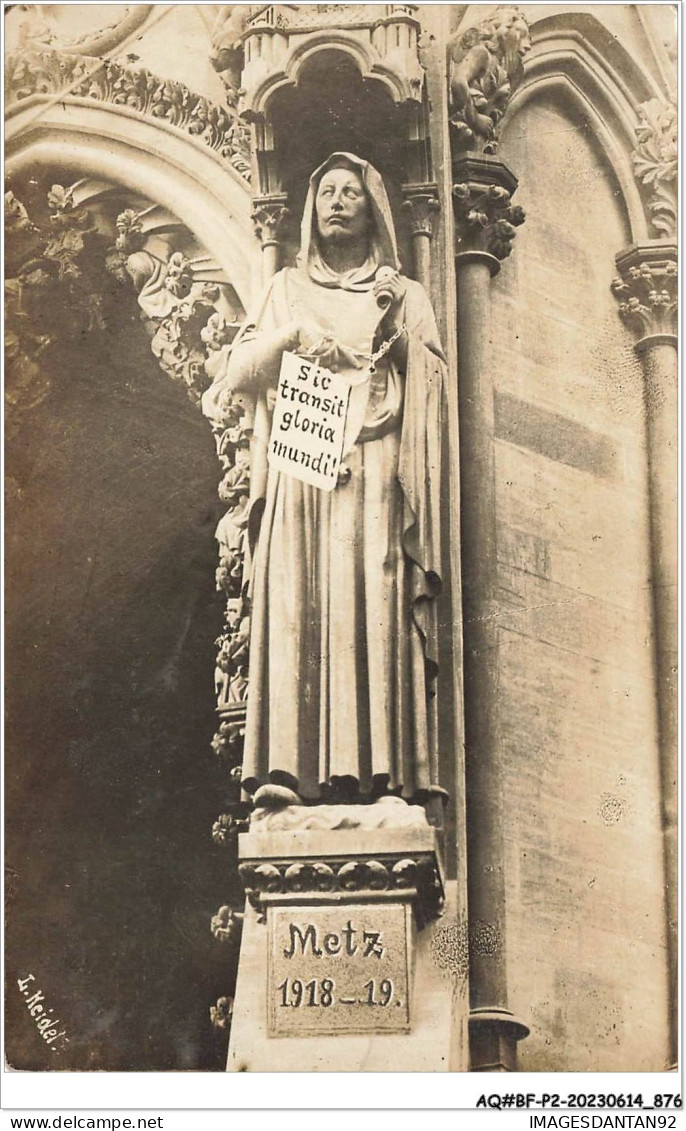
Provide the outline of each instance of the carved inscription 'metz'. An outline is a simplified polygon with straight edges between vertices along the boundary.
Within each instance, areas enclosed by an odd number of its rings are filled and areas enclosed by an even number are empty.
[[[360,933],[349,918],[346,925],[340,932],[329,932],[323,936],[322,947],[318,943],[318,930],[315,924],[309,923],[304,930],[293,922],[289,923],[290,939],[289,947],[284,948],[284,957],[293,958],[298,953],[305,954],[309,945],[313,956],[321,958],[324,954],[333,955],[344,953],[351,957],[362,951],[362,957],[366,958],[371,956],[382,957],[384,953],[384,947],[382,941],[382,932],[366,930],[362,932],[361,946],[354,940]]]
[[[279,1037],[349,1033],[406,1032],[410,1025],[410,942],[411,916],[408,904],[395,903],[382,906],[347,904],[337,907],[270,907],[268,912],[269,948],[269,998],[268,1011],[269,1037]]]

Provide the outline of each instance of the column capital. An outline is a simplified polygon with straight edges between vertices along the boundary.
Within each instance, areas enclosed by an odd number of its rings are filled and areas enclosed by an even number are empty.
[[[455,216],[458,254],[481,253],[500,261],[509,256],[516,233],[515,229],[525,221],[525,211],[510,201],[517,187],[518,180],[505,164],[488,157],[466,157],[453,164],[453,200]]]
[[[260,242],[263,250],[268,246],[280,245],[287,223],[290,218],[290,211],[287,205],[287,196],[283,194],[270,194],[253,198],[253,209],[251,215],[256,235]]]
[[[404,198],[401,208],[408,218],[412,237],[423,236],[432,237],[434,217],[440,210],[437,184],[433,182],[405,184],[400,187]]]
[[[619,274],[612,282],[611,288],[619,303],[618,311],[624,322],[639,335],[635,348],[641,352],[655,340],[676,344],[678,287],[677,246],[667,241],[656,240],[630,246],[616,255],[616,263]]]

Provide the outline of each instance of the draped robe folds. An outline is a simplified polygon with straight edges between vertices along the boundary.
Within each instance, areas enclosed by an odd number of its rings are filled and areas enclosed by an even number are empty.
[[[387,789],[421,801],[439,789],[436,716],[437,628],[436,599],[440,586],[440,446],[445,364],[429,299],[419,283],[403,278],[406,290],[400,315],[409,332],[406,371],[401,373],[389,351],[370,376],[365,358],[383,341],[382,314],[371,288],[379,265],[398,265],[389,205],[379,173],[366,163],[346,154],[362,172],[376,225],[367,263],[340,277],[322,259],[317,246],[314,197],[318,177],[331,161],[314,173],[303,219],[303,240],[298,267],[280,271],[234,344],[228,375],[218,373],[209,400],[227,388],[255,394],[247,571],[251,613],[249,684],[242,778],[248,792],[269,781],[290,786],[308,800],[329,796],[328,786],[337,784],[350,794],[373,796]],[[328,336],[317,354],[322,365],[345,375],[351,384],[342,456],[345,473],[333,491],[324,491],[268,466],[267,455],[271,425],[264,375],[258,371],[258,339],[295,323],[315,326]]]
[[[268,781],[290,785],[306,798],[319,798],[322,785],[341,778],[355,779],[363,796],[388,787],[408,798],[425,795],[438,784],[435,702],[431,685],[437,669],[436,598],[440,584],[439,491],[442,385],[445,368],[429,301],[420,285],[408,279],[404,314],[409,340],[406,375],[386,358],[371,377],[351,389],[343,456],[350,477],[328,493],[266,466],[270,421],[263,394],[257,402],[253,459],[253,498],[264,499],[251,566],[251,629],[249,687],[243,767],[243,786],[250,791]],[[371,294],[320,287],[297,268],[278,273],[253,323],[256,333],[278,329],[303,312],[346,347],[369,354],[380,312]],[[358,371],[328,355],[321,362],[357,381],[367,368]],[[249,366],[250,332],[236,348],[244,351]]]

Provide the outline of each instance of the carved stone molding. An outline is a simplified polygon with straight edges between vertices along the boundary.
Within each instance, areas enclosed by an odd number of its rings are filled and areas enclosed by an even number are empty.
[[[247,23],[251,29],[270,27],[286,30],[310,31],[325,27],[343,26],[361,28],[370,27],[405,16],[416,21],[418,5],[414,4],[376,4],[332,3],[328,4],[268,5],[250,5]]]
[[[641,121],[636,131],[637,145],[633,155],[633,164],[636,177],[646,192],[648,209],[653,227],[665,238],[676,241],[678,172],[677,131],[677,108],[675,102],[654,98],[639,107]]]
[[[215,536],[219,546],[219,562],[216,573],[216,588],[226,596],[223,630],[215,642],[218,649],[215,662],[215,689],[220,725],[212,741],[213,750],[229,768],[231,780],[236,792],[240,793],[241,762],[247,712],[250,623],[248,602],[244,595],[244,567],[248,538],[250,475],[250,441],[252,429],[243,405],[228,391],[216,409],[211,423],[223,476],[219,485],[219,496],[229,507],[218,525]],[[229,341],[220,346],[217,339],[204,368],[212,378],[226,362],[231,346]]]
[[[235,114],[192,91],[181,83],[159,77],[144,69],[135,70],[110,61],[53,50],[24,50],[8,57],[6,65],[7,105],[35,96],[48,96],[64,93],[65,103],[86,98],[110,104],[168,124],[184,131],[212,149],[246,181],[250,182],[250,130]]]
[[[242,607],[238,614],[237,624],[231,607],[242,603],[229,597],[223,633],[215,642],[219,649],[216,660],[215,687],[217,695],[217,707],[221,711],[246,702],[250,628],[250,620]],[[225,577],[231,578],[240,565],[241,577],[235,580],[238,588],[242,579],[243,557],[236,556],[230,564],[223,555],[220,566],[221,574],[217,581],[223,583]],[[222,493],[220,485],[220,498]]]
[[[512,94],[523,77],[522,60],[531,47],[528,22],[517,7],[506,6],[499,8],[478,25],[463,32],[458,29],[448,44],[450,111],[453,156],[467,152],[493,154],[497,152],[499,126]]]
[[[237,104],[240,92],[240,77],[244,62],[242,36],[251,12],[251,5],[229,5],[220,5],[211,33],[210,62],[215,71],[219,74],[225,86],[227,102],[233,106]]]
[[[225,813],[219,816],[212,826],[212,839],[215,844],[223,847],[236,844],[238,835],[249,831],[249,821],[246,817],[242,819],[231,814]]]
[[[424,236],[431,238],[433,234],[434,220],[440,209],[437,186],[434,182],[424,184],[407,184],[402,186],[403,201],[402,210],[408,218],[411,236]]]
[[[297,85],[302,67],[317,47],[329,51],[339,45],[355,60],[363,77],[377,80],[387,86],[395,102],[421,102],[424,84],[424,70],[419,59],[418,41],[420,29],[416,5],[267,5],[253,6],[241,36],[244,56],[239,107],[249,120],[265,114],[270,92],[286,84]],[[228,30],[225,42],[231,41],[236,51],[233,27]]]
[[[242,759],[242,746],[245,730],[246,711],[244,705],[239,711],[223,714],[221,723],[211,742],[211,746],[214,751],[231,769],[237,771],[240,775],[240,767]]]
[[[269,903],[308,903],[371,900],[380,901],[405,899],[412,902],[419,926],[441,915],[444,899],[443,879],[436,844],[436,830],[427,828],[367,830],[364,849],[360,851],[359,833],[354,830],[320,831],[299,831],[296,838],[289,832],[278,832],[242,835],[239,839],[239,873],[251,905],[262,912]]]
[[[218,909],[217,913],[211,918],[210,929],[216,940],[222,943],[234,943],[240,940],[243,924],[244,914],[231,909],[227,904]]]
[[[487,158],[465,158],[454,165],[453,203],[455,215],[458,253],[471,252],[485,253],[500,262],[510,254],[517,227],[525,221],[525,213],[522,208],[510,202],[518,181],[507,167],[501,163]],[[498,266],[493,263],[494,274]]]
[[[280,194],[268,196],[263,196],[254,198],[251,218],[253,222],[255,233],[262,246],[263,250],[270,246],[279,245],[285,233],[290,216],[290,211],[287,205],[287,196]]]
[[[225,1032],[230,1029],[233,1014],[234,1002],[233,997],[223,996],[218,998],[216,1004],[210,1007],[209,1013],[211,1023],[215,1029],[221,1032]]]
[[[676,343],[677,323],[678,283],[677,250],[676,246],[656,240],[654,244],[636,245],[619,254],[616,259],[619,275],[612,283],[612,290],[619,303],[619,315],[638,335],[637,349],[641,348],[646,339],[653,340],[658,336]]]

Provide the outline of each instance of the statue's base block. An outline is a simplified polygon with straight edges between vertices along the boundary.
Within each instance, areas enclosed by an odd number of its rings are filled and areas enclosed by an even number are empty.
[[[464,1019],[463,985],[455,970],[446,969],[444,939],[457,937],[454,884],[448,886],[445,914],[418,927],[442,884],[435,853],[434,829],[417,830],[306,832],[241,837],[241,852],[249,896],[244,923],[227,1067],[229,1071],[449,1071],[463,1066],[454,1061]],[[419,887],[434,889],[422,900]]]

